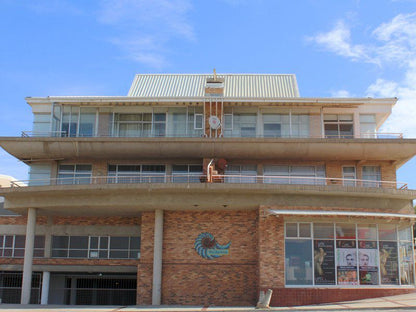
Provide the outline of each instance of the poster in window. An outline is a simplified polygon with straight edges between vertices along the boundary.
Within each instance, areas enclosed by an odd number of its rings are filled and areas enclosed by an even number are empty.
[[[380,241],[379,244],[380,269],[381,277],[381,284],[387,284],[398,285],[398,261],[397,246],[397,242],[389,241]]]
[[[375,241],[360,241],[359,244],[358,261],[359,259],[359,269],[360,285],[378,285],[378,258],[377,245]]]
[[[333,240],[314,240],[314,259],[315,285],[335,285],[335,269],[334,248],[334,244]]]
[[[336,252],[337,260],[337,285],[358,285],[357,272],[356,244],[355,240],[337,240],[337,254]]]

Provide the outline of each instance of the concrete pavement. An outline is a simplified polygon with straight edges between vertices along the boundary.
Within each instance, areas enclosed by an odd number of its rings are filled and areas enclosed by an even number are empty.
[[[381,311],[385,312],[390,311],[416,311],[416,294],[401,295],[361,300],[326,304],[291,307],[273,307],[269,309],[256,309],[253,307],[221,307],[181,306],[130,306],[126,307],[118,306],[58,306],[24,305],[0,304],[0,310],[10,312],[25,312],[30,311],[39,312],[43,311],[50,312],[218,312],[222,311],[226,312],[273,311]]]

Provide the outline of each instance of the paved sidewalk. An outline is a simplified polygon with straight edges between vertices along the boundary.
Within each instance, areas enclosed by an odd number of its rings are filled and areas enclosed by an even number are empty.
[[[115,306],[57,306],[23,305],[0,304],[0,310],[10,312],[25,312],[30,311],[39,312],[43,311],[50,312],[221,312],[234,312],[291,311],[385,311],[416,311],[416,294],[401,295],[361,300],[326,304],[291,307],[273,307],[269,309],[256,309],[253,307],[212,307],[190,306],[148,306],[144,307],[132,306],[125,307]]]

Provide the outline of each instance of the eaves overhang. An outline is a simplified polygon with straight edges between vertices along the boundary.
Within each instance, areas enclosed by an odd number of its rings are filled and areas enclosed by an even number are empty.
[[[416,154],[416,139],[296,139],[274,138],[135,138],[102,137],[82,138],[20,137],[0,137],[0,146],[10,154],[27,163],[38,161],[57,160],[113,160],[180,159],[223,158],[229,160],[295,160],[303,161],[307,160],[320,161],[331,160],[336,161],[340,160],[371,161],[390,161],[399,167]]]
[[[25,99],[29,105],[40,104],[51,104],[55,103],[71,105],[109,106],[118,105],[137,105],[150,103],[155,106],[174,103],[202,103],[210,98],[206,97],[143,97],[121,96],[49,96],[47,97],[26,97]],[[260,105],[266,103],[299,105],[309,105],[327,107],[325,106],[335,107],[356,106],[365,104],[368,105],[388,105],[392,106],[397,102],[397,98],[338,98],[302,97],[297,98],[289,97],[285,98],[265,97],[228,97],[219,99],[227,103],[259,103]]]

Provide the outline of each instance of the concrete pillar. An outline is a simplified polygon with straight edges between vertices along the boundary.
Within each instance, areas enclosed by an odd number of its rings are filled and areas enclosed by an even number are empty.
[[[36,208],[28,208],[27,222],[24,259],[23,272],[22,286],[21,299],[21,304],[29,304],[30,300],[31,289],[32,273],[33,256],[34,246],[35,233],[36,221]]]
[[[361,137],[360,120],[359,112],[355,111],[353,115],[353,130],[354,138],[359,138]]]
[[[163,240],[163,210],[157,209],[155,212],[155,217],[154,240],[154,246],[153,269],[153,276],[152,299],[152,305],[161,305],[161,292],[162,270],[162,262]]]
[[[320,108],[320,113],[321,129],[321,138],[325,138],[325,134],[324,119],[323,107]]]
[[[76,298],[77,282],[77,278],[73,278],[75,277],[71,278],[71,282],[70,299],[70,305],[76,305]]]
[[[49,290],[50,278],[50,272],[43,272],[42,281],[41,300],[41,304],[43,305],[47,305],[48,303]]]

